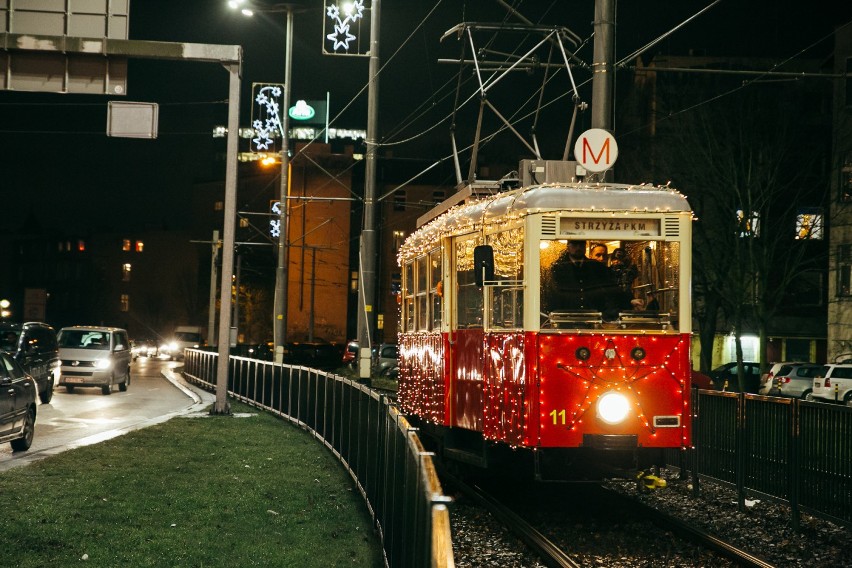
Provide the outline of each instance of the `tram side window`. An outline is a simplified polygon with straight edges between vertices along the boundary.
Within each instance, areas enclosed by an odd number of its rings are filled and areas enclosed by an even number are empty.
[[[415,259],[416,267],[416,282],[415,295],[417,330],[422,331],[428,330],[428,324],[429,320],[428,313],[428,301],[427,294],[428,290],[427,283],[428,274],[427,269],[427,256],[422,256]]]
[[[429,285],[431,325],[431,330],[440,330],[442,321],[443,284],[442,280],[441,249],[435,249],[429,253],[429,264],[430,270]]]
[[[489,324],[490,328],[515,329],[523,326],[523,231],[520,227],[488,236],[488,243],[493,247],[494,253],[495,275],[495,285],[488,286],[487,291],[489,297],[490,319]]]
[[[474,249],[479,243],[479,239],[468,239],[456,243],[455,250],[456,281],[457,289],[457,312],[456,316],[458,328],[472,328],[483,327],[483,294],[482,289],[476,286],[474,270]]]
[[[403,267],[403,330],[407,332],[414,331],[414,266],[413,262],[407,262]]]

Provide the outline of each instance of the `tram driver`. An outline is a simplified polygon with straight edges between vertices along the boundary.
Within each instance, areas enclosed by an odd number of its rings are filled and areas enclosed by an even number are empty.
[[[567,249],[552,263],[549,281],[543,289],[542,300],[543,311],[560,311],[585,310],[599,311],[605,321],[612,321],[618,318],[619,312],[625,305],[625,295],[619,287],[614,271],[601,262],[586,257],[586,240],[573,240],[568,242]],[[630,305],[627,298],[628,310]]]

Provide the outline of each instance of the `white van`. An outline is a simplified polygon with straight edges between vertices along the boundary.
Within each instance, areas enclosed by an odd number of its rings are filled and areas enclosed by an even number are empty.
[[[842,403],[852,406],[852,364],[828,364],[823,367],[822,371],[818,372],[813,381],[813,390],[810,397],[817,400],[822,400]]]
[[[61,362],[59,380],[58,384],[65,387],[69,393],[74,391],[75,387],[100,387],[104,395],[111,394],[112,385],[117,384],[120,391],[126,391],[131,381],[131,345],[126,331],[120,328],[106,327],[73,326],[60,329],[58,335],[59,355]]]

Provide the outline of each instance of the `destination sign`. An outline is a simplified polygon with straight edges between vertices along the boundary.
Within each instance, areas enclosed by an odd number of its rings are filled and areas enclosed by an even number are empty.
[[[560,218],[560,235],[579,235],[589,233],[605,233],[609,236],[616,237],[651,236],[660,236],[660,219],[622,218],[615,216],[604,218],[587,218],[565,217]]]

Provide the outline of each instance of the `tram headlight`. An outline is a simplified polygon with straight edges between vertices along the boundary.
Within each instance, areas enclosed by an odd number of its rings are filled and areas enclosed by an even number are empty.
[[[600,419],[609,424],[618,424],[625,420],[629,412],[629,404],[627,399],[622,393],[611,391],[605,393],[599,397],[597,404],[597,413]]]

